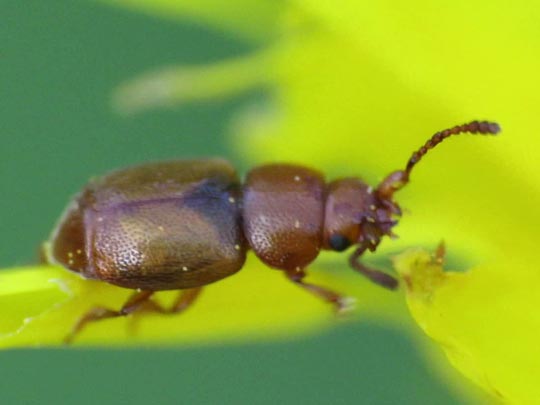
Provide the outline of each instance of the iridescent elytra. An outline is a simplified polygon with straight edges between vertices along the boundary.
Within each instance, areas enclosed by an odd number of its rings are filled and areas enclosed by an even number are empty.
[[[501,130],[495,122],[474,121],[438,132],[411,156],[404,170],[392,171],[378,186],[373,188],[357,177],[339,179],[328,182],[320,171],[298,165],[280,163],[258,166],[248,172],[243,184],[229,162],[220,159],[182,160],[146,164],[116,171],[91,181],[69,204],[51,236],[49,260],[83,276],[135,290],[130,299],[118,310],[97,307],[82,315],[64,341],[69,342],[90,322],[101,319],[127,315],[142,307],[161,312],[181,312],[194,302],[202,287],[234,274],[243,267],[247,252],[250,248],[269,267],[283,271],[288,279],[331,304],[339,311],[345,308],[347,301],[342,295],[327,288],[304,281],[306,269],[322,250],[344,251],[354,246],[349,258],[350,267],[374,282],[389,289],[395,289],[399,284],[392,275],[364,266],[359,259],[367,251],[375,251],[383,236],[395,237],[392,230],[401,214],[400,206],[394,201],[394,193],[407,184],[413,167],[427,152],[449,136],[463,133],[482,134],[496,134]],[[150,298],[154,293],[163,290],[182,290],[172,308],[163,308]]]

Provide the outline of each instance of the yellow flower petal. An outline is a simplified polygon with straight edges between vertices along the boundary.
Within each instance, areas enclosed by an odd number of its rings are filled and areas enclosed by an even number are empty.
[[[0,307],[3,308],[0,320],[0,340],[11,334],[17,333],[17,330],[24,325],[25,320],[43,312],[44,308],[48,308],[63,299],[65,295],[54,281],[56,273],[52,268],[31,268],[30,269],[12,270],[4,270],[0,271]]]
[[[540,95],[539,9],[533,0],[510,4],[499,0],[488,3],[453,2],[441,11],[440,4],[421,0],[403,7],[390,2],[361,3],[350,0],[323,2],[316,0],[296,0],[273,12],[260,31],[282,30],[268,53],[263,51],[246,58],[252,63],[263,54],[264,78],[270,77],[274,85],[273,104],[249,108],[233,125],[237,150],[252,162],[290,160],[325,169],[331,176],[360,175],[375,183],[389,171],[403,167],[411,152],[436,130],[474,118],[500,120],[505,132],[497,139],[466,138],[447,143],[424,160],[413,173],[412,184],[397,196],[398,201],[413,214],[403,219],[397,231],[403,238],[394,246],[432,244],[444,238],[464,263],[480,263],[467,274],[445,273],[422,252],[408,253],[395,262],[412,289],[407,292],[410,308],[423,330],[442,344],[454,366],[498,397],[517,403],[529,403],[540,397],[533,381],[538,369],[538,319],[533,310],[539,305],[532,286],[538,285],[535,251],[536,235],[540,220],[535,214],[540,201],[539,139],[534,135]],[[208,0],[191,9],[182,2],[162,1],[152,2],[154,10],[179,10],[205,22],[249,34],[259,32],[238,12],[238,5],[252,10],[267,2],[239,1],[219,6]],[[199,324],[193,309],[179,326],[163,319],[167,326],[155,327],[162,317],[154,315],[142,316],[138,328],[143,343],[168,342],[165,334],[187,342],[229,338],[227,334],[204,335],[210,324]],[[241,77],[232,60],[205,71],[220,79],[175,97],[181,101],[236,93],[234,85],[227,87],[228,78]],[[104,301],[117,307],[125,297],[104,292],[113,286],[96,285],[97,297],[92,300],[93,283],[86,283],[73,295],[80,298],[70,316],[56,316],[65,331],[83,309]],[[94,325],[80,337],[80,342],[101,342],[111,334],[114,345],[138,340],[128,333],[129,320],[113,320]],[[18,328],[11,345],[37,342],[30,338],[57,325],[48,321],[48,313],[62,313],[63,305],[43,314],[43,327],[32,310],[18,311],[18,321],[29,315],[31,321]],[[258,278],[249,289],[236,284],[260,267],[252,263],[239,275],[210,287],[207,291],[229,288],[204,313],[228,301],[227,297],[256,292],[264,279]],[[305,328],[325,324],[314,311],[323,304],[314,300],[300,317],[276,316],[272,320],[276,334],[287,333],[277,324]],[[260,330],[268,332],[256,317],[241,311],[237,322],[226,314],[212,322],[212,327],[223,322],[232,332]],[[282,279],[274,296],[294,309],[301,293],[283,287]],[[386,315],[385,301],[375,299],[372,312]],[[265,314],[259,295],[247,311]],[[379,289],[355,290],[356,282],[343,283],[356,296]],[[298,25],[276,24],[293,11]],[[149,1],[125,0],[126,4],[149,7]],[[58,331],[46,344],[57,342],[64,335]],[[255,12],[252,21],[259,25],[264,13]],[[274,288],[269,274],[262,291]],[[242,82],[241,91],[261,81]],[[121,326],[110,333],[105,325]],[[329,284],[339,284],[332,274]],[[204,74],[194,76],[204,83]]]
[[[474,268],[465,273],[443,272],[441,264],[434,261],[429,253],[424,250],[410,250],[395,258],[395,267],[406,282],[407,302],[413,317],[426,334],[439,344],[455,367],[468,377],[499,398],[511,403],[522,404],[536,403],[540,397],[540,387],[538,383],[538,372],[540,368],[540,350],[538,344],[540,337],[540,314],[535,310],[540,304],[540,296],[533,287],[540,284],[540,272],[521,271],[517,262],[511,270],[506,263],[491,262]]]
[[[116,89],[113,95],[113,105],[118,112],[125,113],[134,113],[147,109],[188,102],[214,101],[234,96],[269,83],[272,74],[269,70],[268,60],[271,56],[270,52],[260,52],[208,65],[196,66],[177,66],[160,69],[130,80]]]

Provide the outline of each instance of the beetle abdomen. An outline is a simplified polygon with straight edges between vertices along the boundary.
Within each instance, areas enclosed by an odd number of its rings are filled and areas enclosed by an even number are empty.
[[[88,277],[103,280],[119,286],[157,291],[162,290],[190,288],[211,283],[234,273],[242,267],[245,260],[245,243],[240,224],[238,201],[240,197],[240,186],[234,170],[226,162],[219,160],[200,160],[150,164],[115,172],[92,183],[86,188],[78,199],[78,215],[68,214],[60,224],[53,242],[53,258],[67,267]],[[73,235],[73,218],[79,218],[80,228],[79,234],[84,236],[84,254],[86,261],[84,268],[76,268],[75,264],[68,261],[77,253],[64,250],[68,245],[66,235],[69,230]]]
[[[321,247],[324,209],[324,177],[318,172],[301,166],[278,164],[257,167],[248,173],[244,187],[243,205],[244,232],[250,246],[261,260],[272,267],[285,270],[293,270],[297,268],[303,268],[316,258]]]

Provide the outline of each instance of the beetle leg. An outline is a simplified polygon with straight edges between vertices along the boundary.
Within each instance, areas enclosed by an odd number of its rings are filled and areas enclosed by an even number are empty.
[[[118,311],[102,307],[95,307],[79,318],[69,334],[64,339],[64,343],[67,344],[71,343],[76,336],[81,332],[88,323],[94,322],[99,320],[123,316],[129,315],[147,303],[149,299],[154,293],[154,291],[148,291],[144,290],[135,292]]]
[[[202,290],[202,287],[198,287],[196,288],[186,289],[181,291],[180,294],[169,311],[167,312],[176,313],[182,312],[190,307],[200,294]]]
[[[350,298],[343,296],[338,293],[324,287],[305,282],[303,279],[306,275],[305,270],[293,270],[291,271],[286,271],[287,278],[299,286],[307,290],[318,297],[334,305],[336,312],[340,313],[350,308],[351,304]]]
[[[199,295],[202,290],[202,287],[180,290],[178,295],[171,307],[165,308],[156,301],[149,299],[143,302],[141,306],[137,310],[139,313],[143,311],[152,313],[167,314],[177,314],[189,308]],[[136,334],[136,329],[141,317],[133,317],[129,325],[130,331],[132,334]]]
[[[197,288],[186,289],[180,290],[179,294],[173,304],[170,308],[165,308],[158,303],[152,300],[148,300],[143,303],[145,305],[140,309],[145,311],[156,312],[166,314],[178,313],[182,312],[190,307],[194,302],[200,294],[202,287],[195,287]]]
[[[149,299],[141,303],[141,304],[137,309],[137,313],[146,312],[164,314],[170,315],[171,314],[177,314],[185,310],[192,305],[202,290],[201,286],[196,288],[186,289],[180,290],[178,296],[171,307],[166,308],[153,300]],[[131,334],[135,334],[141,317],[132,317],[128,326]]]
[[[361,246],[350,256],[349,261],[352,268],[365,276],[373,282],[379,285],[388,289],[393,290],[398,287],[398,280],[395,278],[381,271],[369,268],[360,262],[360,257],[364,252],[368,248]]]

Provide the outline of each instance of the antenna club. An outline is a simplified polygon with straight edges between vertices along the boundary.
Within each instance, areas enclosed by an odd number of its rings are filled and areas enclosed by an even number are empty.
[[[468,132],[473,134],[477,133],[486,134],[491,134],[495,135],[500,132],[501,128],[497,123],[485,121],[474,121],[451,129],[455,130],[454,134]]]

